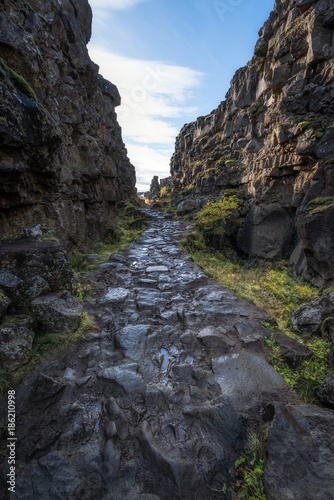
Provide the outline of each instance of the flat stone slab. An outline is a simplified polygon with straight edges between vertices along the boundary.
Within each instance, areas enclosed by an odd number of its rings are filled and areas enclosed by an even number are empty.
[[[228,397],[234,408],[244,412],[253,407],[263,406],[270,401],[278,401],[283,400],[288,401],[292,401],[295,397],[289,386],[280,374],[263,358],[247,353],[235,353],[212,359],[212,366],[216,382],[220,385],[223,396]]]
[[[147,337],[151,331],[152,326],[140,324],[138,325],[130,325],[123,328],[116,334],[116,343],[125,351],[125,355],[130,358],[135,360],[139,360],[143,355],[147,341]]]
[[[206,347],[211,348],[216,348],[223,349],[227,352],[236,345],[225,335],[220,332],[217,328],[211,327],[207,327],[201,330],[197,336],[197,339],[201,341]]]
[[[269,334],[267,331],[259,326],[258,322],[253,320],[243,320],[243,321],[236,323],[234,326],[237,331],[237,335],[239,339],[243,344],[247,345],[258,341],[262,339]]]
[[[169,272],[169,268],[165,266],[161,265],[162,266],[151,266],[147,267],[146,272],[147,273],[160,273]]]
[[[124,302],[129,295],[129,291],[127,289],[123,288],[109,288],[107,293],[101,300],[101,304],[105,304],[109,303],[114,304],[122,302]]]
[[[122,387],[127,394],[136,393],[140,392],[141,393],[145,392],[146,385],[143,379],[140,375],[136,373],[138,365],[134,363],[124,365],[108,368],[98,374],[98,378],[112,381]]]

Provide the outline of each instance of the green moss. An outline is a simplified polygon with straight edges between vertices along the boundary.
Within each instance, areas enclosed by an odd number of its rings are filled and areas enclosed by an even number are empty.
[[[329,158],[329,159],[325,161],[324,165],[332,163],[334,163],[334,157],[333,157]]]
[[[307,129],[310,125],[314,123],[314,121],[303,121],[299,123],[298,122],[298,126],[301,132],[302,132]]]
[[[296,27],[300,25],[302,21],[301,17],[298,17],[292,22],[285,32],[285,36],[288,38]]]
[[[331,196],[327,196],[329,197],[318,197],[311,200],[308,204],[311,205],[322,205],[328,202],[330,202],[334,201],[334,198]]]
[[[323,213],[329,210],[330,210],[334,209],[334,203],[327,205],[320,206],[314,209],[309,212],[310,215],[321,213]]]
[[[0,59],[0,67],[5,75],[6,76],[8,75],[11,80],[15,83],[16,87],[18,87],[20,91],[26,95],[31,99],[36,101],[37,97],[34,91],[25,79],[13,70],[7,65],[3,59]]]
[[[310,213],[308,214],[313,215],[314,214],[326,212],[326,211],[334,208],[334,197],[332,196],[329,196],[325,197],[319,197],[315,198],[308,203],[308,205],[319,205],[308,212]]]
[[[321,129],[317,129],[319,130],[316,130],[312,136],[312,138],[314,138],[321,139],[319,138],[323,137],[324,133]]]

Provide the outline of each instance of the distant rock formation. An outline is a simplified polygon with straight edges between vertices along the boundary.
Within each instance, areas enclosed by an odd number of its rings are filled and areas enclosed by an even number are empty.
[[[117,88],[98,74],[98,66],[90,60],[86,46],[91,36],[92,12],[87,0],[25,0],[0,0],[0,95],[0,238],[19,231],[25,226],[40,224],[50,227],[66,248],[88,249],[93,241],[104,236],[108,227],[115,224],[118,200],[135,195],[135,171],[128,158],[114,110],[121,103]]]
[[[159,177],[157,176],[153,176],[150,187],[150,190],[145,193],[144,194],[145,198],[152,200],[160,194],[161,190],[161,189],[166,188],[166,190],[170,190],[171,189],[171,185],[172,177],[170,176],[159,181]]]
[[[234,191],[243,202],[243,208],[239,215],[239,223],[231,237],[238,252],[270,259],[289,257],[298,272],[320,286],[334,284],[334,44],[333,40],[334,4],[325,0],[277,0],[273,11],[259,33],[253,57],[244,68],[239,69],[233,78],[225,100],[210,114],[184,126],[177,139],[175,153],[171,160],[172,186],[176,196],[182,189],[192,199]]]

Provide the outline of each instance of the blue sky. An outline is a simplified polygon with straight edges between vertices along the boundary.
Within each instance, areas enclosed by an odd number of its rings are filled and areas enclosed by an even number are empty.
[[[122,99],[122,106],[116,109],[130,159],[136,168],[138,192],[147,190],[153,174],[162,178],[169,175],[169,160],[174,151],[175,138],[184,124],[193,121],[199,116],[209,114],[224,98],[234,73],[252,57],[259,30],[274,6],[274,0],[89,0],[93,10],[93,33],[89,48],[91,57],[100,67],[100,73],[118,86]]]

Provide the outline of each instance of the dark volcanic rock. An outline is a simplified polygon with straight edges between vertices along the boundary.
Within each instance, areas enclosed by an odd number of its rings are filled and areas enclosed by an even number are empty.
[[[51,377],[41,373],[36,380],[29,396],[31,401],[38,403],[50,398],[54,396],[64,389],[65,385],[58,382]]]
[[[333,334],[332,342],[334,339],[334,326],[333,322],[334,318],[334,305],[326,296],[301,306],[293,313],[291,318],[292,324],[295,330],[302,334],[322,334],[330,340]]]
[[[303,361],[309,359],[313,356],[313,352],[305,346],[288,336],[283,334],[275,333],[275,339],[276,343],[280,348],[281,355],[283,358],[290,366],[295,367],[299,366]]]
[[[25,281],[26,289],[31,288],[32,294],[35,295],[47,291],[47,285],[54,292],[65,290],[71,291],[73,287],[74,275],[67,259],[66,253],[60,244],[56,241],[17,240],[17,241],[0,243],[0,276],[5,276],[5,273],[11,272],[17,276],[20,280]]]
[[[334,2],[285,0],[276,2],[272,13],[260,31],[253,58],[234,75],[224,101],[208,115],[184,126],[176,140],[175,152],[171,159],[172,190],[181,208],[188,205],[195,211],[194,202],[204,195],[236,194],[242,203],[235,231],[225,235],[225,245],[231,245],[244,253],[269,259],[290,257],[298,273],[310,279],[319,286],[334,284],[334,177],[333,128],[334,57],[333,28]]]
[[[333,373],[329,373],[325,378],[321,385],[314,390],[316,394],[324,405],[330,408],[334,409],[334,375]]]
[[[36,334],[23,324],[5,323],[0,326],[0,367],[9,371],[13,371],[28,362],[32,353],[32,346],[35,335]]]
[[[71,295],[67,290],[61,293],[44,295],[34,300],[31,305],[36,316],[36,320],[39,328],[46,332],[70,332],[76,330],[80,323],[83,310],[83,308],[76,298]]]
[[[334,456],[333,434],[334,430],[334,411],[323,409],[307,404],[287,405],[286,407],[279,405],[272,406],[272,412],[273,420],[269,432],[266,449],[265,478],[266,495],[269,500],[320,500],[333,498],[334,484],[333,466]]]
[[[0,16],[0,37],[1,51],[0,74],[1,115],[0,128],[0,196],[1,200],[0,213],[1,237],[20,231],[23,226],[40,224],[52,228],[64,247],[88,248],[92,241],[103,238],[108,228],[115,223],[118,200],[134,194],[135,177],[134,168],[129,162],[114,109],[120,104],[120,97],[116,87],[98,74],[98,67],[90,60],[86,46],[91,36],[92,12],[87,0],[80,0],[15,2],[2,0]]]
[[[212,359],[213,372],[216,381],[220,386],[223,394],[231,403],[234,409],[239,411],[251,421],[257,418],[261,410],[269,401],[276,400],[280,400],[284,402],[293,401],[295,398],[294,394],[285,381],[267,361],[263,358],[246,353],[235,353]]]

